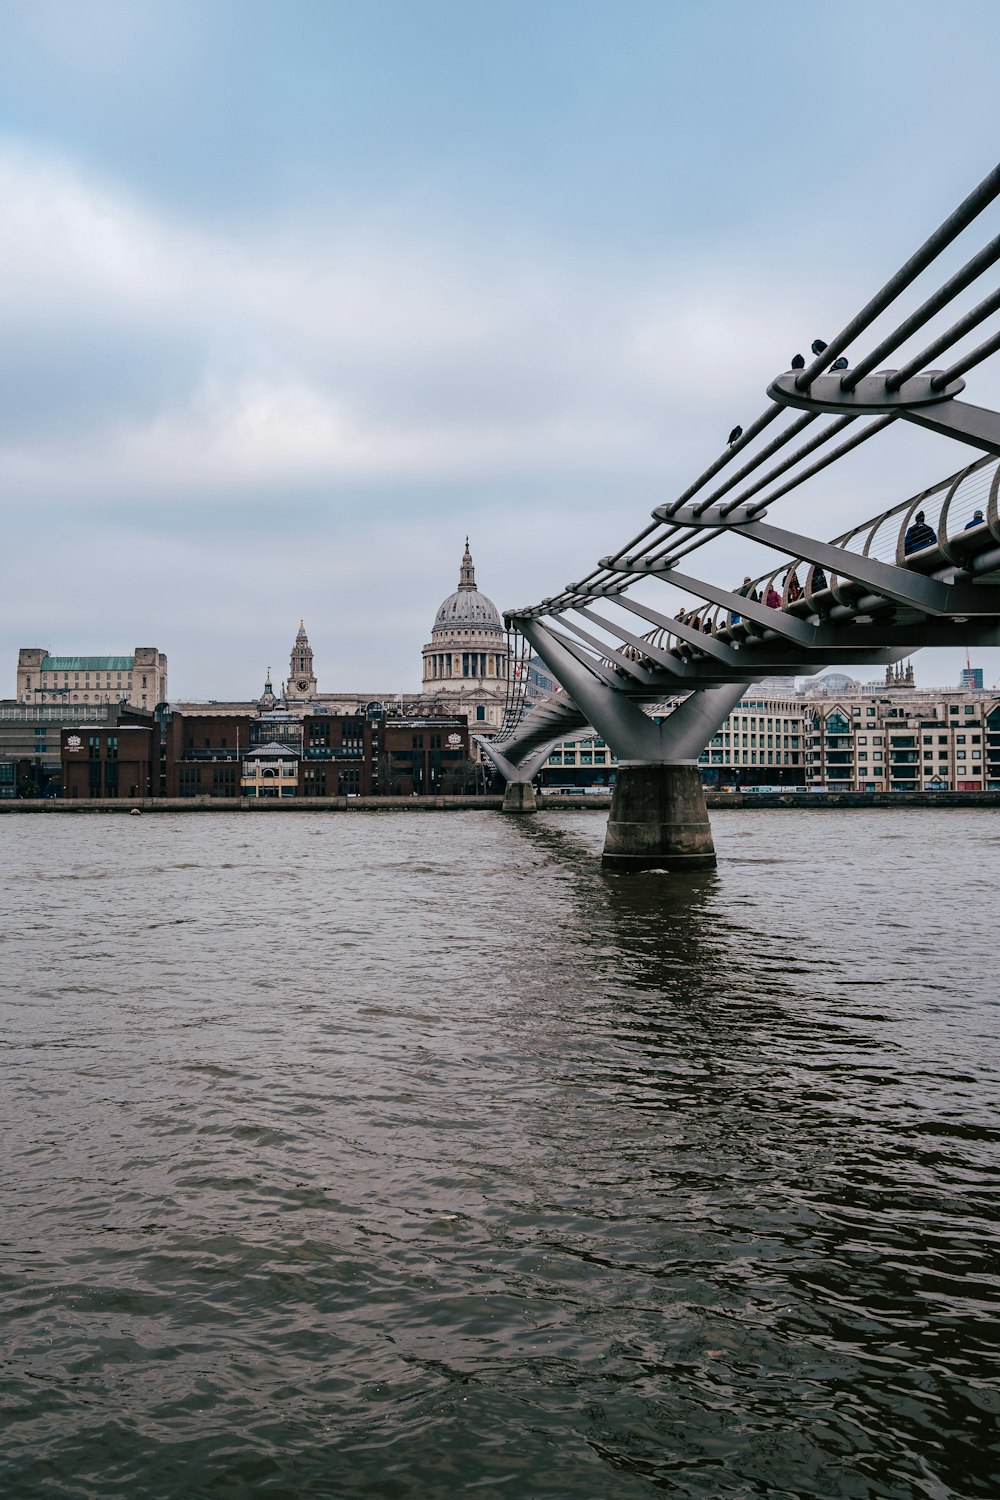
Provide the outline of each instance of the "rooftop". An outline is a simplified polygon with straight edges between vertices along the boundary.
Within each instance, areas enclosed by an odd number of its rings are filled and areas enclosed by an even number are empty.
[[[134,655],[122,656],[53,656],[47,655],[41,660],[40,671],[133,671],[135,659]]]

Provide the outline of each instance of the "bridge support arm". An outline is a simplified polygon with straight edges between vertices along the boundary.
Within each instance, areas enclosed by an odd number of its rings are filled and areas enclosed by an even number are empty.
[[[519,628],[620,761],[663,763],[695,763],[702,750],[744,692],[744,684],[713,686],[692,692],[669,717],[659,724],[622,693],[598,678],[565,648],[557,635],[535,620],[523,620]]]
[[[477,736],[476,740],[482,751],[493,763],[508,784],[517,784],[530,783],[550,754],[552,744],[558,743],[564,736],[560,735],[527,755],[518,763],[507,757],[486,738]]]
[[[559,637],[535,620],[523,620],[519,628],[616,755],[618,765],[603,858],[606,868],[627,872],[655,869],[694,871],[715,868],[716,856],[697,759],[743,694],[745,683],[715,685],[693,691],[659,724],[639,707],[586,669],[561,643]]]
[[[898,412],[902,418],[930,430],[959,440],[989,453],[1000,456],[1000,413],[964,402],[952,400],[935,407],[906,409]]]

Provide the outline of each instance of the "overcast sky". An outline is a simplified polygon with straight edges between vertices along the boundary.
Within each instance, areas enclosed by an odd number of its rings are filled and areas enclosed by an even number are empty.
[[[0,0],[0,471],[7,550],[0,615],[6,693],[13,693],[17,647],[42,644],[59,653],[118,653],[149,643],[169,654],[171,697],[241,697],[260,690],[267,665],[283,677],[300,615],[306,620],[322,690],[414,690],[437,604],[454,587],[467,531],[483,590],[503,609],[553,593],[646,524],[650,506],[673,498],[715,456],[731,426],[763,409],[767,382],[816,334],[832,335],[996,161],[1000,6],[970,3],[614,0]],[[782,518],[830,535],[968,463],[970,451],[900,423],[885,447],[806,493]],[[918,657],[918,683],[957,682],[961,652]],[[988,366],[970,376],[970,400],[1000,402],[1000,380]],[[972,657],[1000,679],[1000,650]]]

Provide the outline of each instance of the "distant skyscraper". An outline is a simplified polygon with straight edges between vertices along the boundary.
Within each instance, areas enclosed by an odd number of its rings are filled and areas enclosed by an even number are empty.
[[[983,669],[968,667],[961,671],[959,687],[965,691],[984,691]]]

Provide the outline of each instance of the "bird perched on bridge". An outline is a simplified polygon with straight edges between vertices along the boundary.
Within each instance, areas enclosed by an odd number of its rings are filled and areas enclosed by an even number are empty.
[[[832,372],[840,372],[846,370],[848,367],[848,360],[842,356],[835,361],[831,367]]]
[[[741,426],[737,424],[732,430],[727,440],[728,446],[732,446],[743,434],[743,430]]]
[[[791,369],[796,370],[801,370],[805,368],[805,359],[800,353],[793,356],[791,363]]]
[[[812,352],[815,356],[819,356],[827,349],[827,343],[819,339],[817,339],[812,342],[811,347]]]

